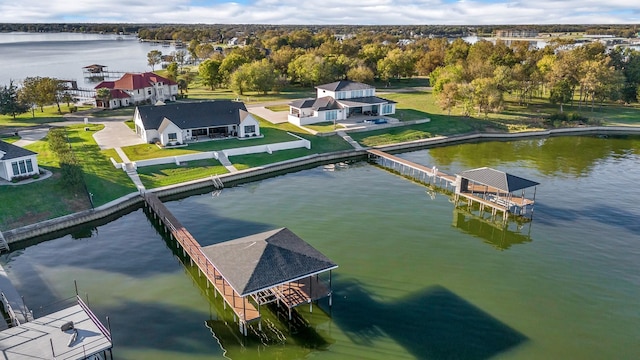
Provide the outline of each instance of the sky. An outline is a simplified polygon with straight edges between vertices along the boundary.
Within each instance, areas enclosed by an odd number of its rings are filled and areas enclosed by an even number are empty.
[[[146,0],[0,0],[0,23],[167,23],[246,24],[342,24],[365,25],[479,25],[502,24],[627,24],[640,23],[640,1],[636,0],[458,0],[253,0],[172,0],[168,1]]]

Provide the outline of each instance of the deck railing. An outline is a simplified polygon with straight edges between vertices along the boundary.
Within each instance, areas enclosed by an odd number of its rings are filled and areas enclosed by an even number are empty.
[[[97,317],[86,304],[79,296],[76,296],[78,303],[81,307],[87,314],[92,321],[96,326],[108,340],[112,343],[112,338],[110,332],[100,321]]]

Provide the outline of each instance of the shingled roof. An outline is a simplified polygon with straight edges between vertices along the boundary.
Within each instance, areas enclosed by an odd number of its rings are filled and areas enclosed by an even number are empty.
[[[281,228],[201,248],[204,253],[238,294],[244,296],[282,284],[300,279],[336,268],[337,265],[317,250],[286,228]]]
[[[317,86],[316,88],[319,89],[331,91],[340,91],[361,90],[374,88],[373,86],[366,84],[352,81],[348,80],[341,80],[336,82],[331,83]]]
[[[146,130],[154,129],[158,129],[165,118],[169,120],[182,129],[199,128],[213,126],[238,125],[245,116],[247,110],[244,103],[228,100],[217,100],[215,101],[209,101],[186,103],[180,102],[156,106],[141,106],[137,108],[138,112]]]
[[[328,96],[315,99],[306,99],[293,101],[289,105],[295,108],[311,108],[316,111],[323,111],[328,110],[343,109],[342,105],[338,101],[331,97]]]
[[[27,156],[36,155],[37,153],[6,142],[0,140],[0,160],[8,160]]]
[[[475,169],[462,172],[460,176],[474,182],[489,186],[507,192],[511,192],[539,185],[539,183],[487,167]]]

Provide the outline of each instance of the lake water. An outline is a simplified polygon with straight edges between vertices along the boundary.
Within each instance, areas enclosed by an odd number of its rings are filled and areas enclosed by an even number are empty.
[[[74,295],[73,279],[77,279],[81,294],[88,293],[91,305],[100,316],[110,315],[117,359],[257,359],[311,358],[316,359],[637,359],[640,349],[640,192],[634,189],[640,177],[640,137],[556,137],[507,142],[465,144],[401,154],[405,158],[452,173],[481,166],[489,166],[540,182],[533,221],[519,226],[513,223],[505,230],[454,207],[448,197],[363,162],[331,172],[319,167],[226,189],[217,196],[204,194],[166,203],[203,246],[283,226],[289,228],[341,266],[333,274],[334,303],[330,311],[325,300],[310,314],[305,306],[299,312],[310,326],[288,328],[287,322],[268,315],[272,331],[286,338],[286,342],[261,344],[253,338],[243,340],[221,302],[205,291],[194,270],[184,264],[140,209],[107,224],[34,245],[0,257],[0,261],[29,306],[36,308]]]
[[[85,88],[92,88],[97,84],[85,80],[83,76],[82,67],[96,63],[107,66],[111,71],[138,72],[151,71],[151,67],[147,63],[147,53],[153,49],[160,50],[164,55],[176,50],[172,47],[166,47],[138,42],[135,37],[127,36],[119,37],[115,35],[85,34],[69,33],[0,33],[0,67],[0,86],[8,84],[11,79],[18,84],[26,77],[40,76],[54,77],[60,79],[78,81],[79,86]]]

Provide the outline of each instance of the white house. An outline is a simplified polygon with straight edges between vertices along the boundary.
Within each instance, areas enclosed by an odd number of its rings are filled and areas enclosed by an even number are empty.
[[[288,121],[299,126],[321,122],[345,120],[350,117],[356,115],[381,116],[394,114],[396,103],[393,101],[377,97],[375,87],[365,84],[346,80],[342,80],[333,83],[322,85],[316,87],[317,93],[315,99],[305,99],[293,101],[289,105],[290,109],[288,117]]]
[[[145,142],[152,143],[159,142],[164,145],[182,144],[189,141],[201,140],[205,138],[246,138],[260,136],[260,129],[258,121],[248,112],[243,102],[239,102],[228,100],[218,100],[214,101],[192,102],[180,102],[163,105],[145,106],[136,107],[134,118],[136,132]]]
[[[119,80],[113,81],[104,81],[97,85],[94,89],[106,88],[110,89],[110,99],[106,103],[101,99],[96,98],[96,103],[98,107],[113,108],[148,103],[153,104],[159,101],[175,101],[178,93],[178,86],[176,82],[158,75],[152,72],[146,72],[144,73],[125,73]]]
[[[39,170],[37,160],[37,153],[31,151],[14,145],[0,140],[0,178],[9,181],[17,177],[28,177],[39,173]]]

